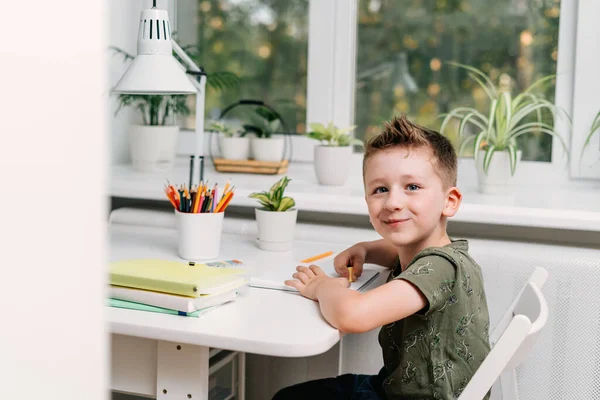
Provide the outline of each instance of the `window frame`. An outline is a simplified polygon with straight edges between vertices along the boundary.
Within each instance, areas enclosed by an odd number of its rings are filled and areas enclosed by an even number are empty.
[[[600,178],[600,168],[580,168],[579,157],[592,120],[600,108],[600,102],[594,111],[593,96],[600,91],[600,80],[594,79],[595,69],[600,53],[600,43],[595,40],[600,34],[600,25],[595,23],[594,17],[600,14],[600,2],[594,4],[595,0],[563,0],[561,4],[558,46],[557,75],[555,94],[555,104],[565,110],[572,117],[571,130],[567,120],[562,118],[555,121],[557,129],[563,136],[569,146],[569,154],[567,158],[558,139],[553,138],[551,162],[522,161],[517,168],[517,179],[523,184],[547,185],[567,182],[582,178]],[[348,126],[354,123],[354,106],[358,23],[357,25],[358,0],[309,0],[309,19],[307,86],[307,124],[314,122],[326,123],[332,121],[339,126]],[[314,149],[317,142],[301,136],[293,136],[293,161],[312,162]],[[600,131],[588,147],[585,160],[600,158]],[[475,170],[472,159],[460,158],[464,170]],[[470,183],[474,178],[474,173],[466,178]]]

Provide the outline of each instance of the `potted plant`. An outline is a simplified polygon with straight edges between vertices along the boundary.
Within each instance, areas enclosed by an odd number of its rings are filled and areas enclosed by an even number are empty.
[[[222,158],[233,160],[245,160],[249,159],[250,145],[249,137],[245,137],[245,132],[236,132],[224,122],[219,122],[215,121],[210,125],[210,129],[219,132],[219,144],[221,151]]]
[[[132,124],[129,129],[129,142],[133,168],[139,171],[150,172],[167,170],[172,167],[178,141],[179,127],[174,124],[176,114],[188,115],[190,111],[186,103],[185,95],[143,95],[121,94],[118,97],[118,107],[115,113],[119,112],[124,107],[132,107],[140,112],[142,119],[142,124]]]
[[[522,154],[516,139],[523,135],[535,133],[547,134],[558,138],[564,150],[568,151],[565,141],[552,125],[544,122],[541,114],[545,109],[555,118],[560,109],[547,100],[533,93],[533,89],[542,85],[553,79],[553,75],[539,79],[523,92],[513,97],[509,86],[505,85],[497,88],[489,77],[476,68],[458,63],[448,63],[469,70],[469,76],[481,86],[490,100],[489,112],[485,115],[472,107],[458,107],[443,115],[440,131],[444,135],[449,122],[454,119],[459,120],[458,136],[461,141],[458,153],[462,154],[471,145],[477,170],[479,192],[491,194],[506,194],[511,192],[514,185],[514,175]],[[468,128],[473,128],[476,133],[467,137]]]
[[[129,131],[130,152],[134,169],[147,172],[168,170],[172,167],[176,152],[179,130],[176,119],[176,115],[187,116],[191,112],[187,102],[187,95],[153,95],[119,94],[116,114],[124,107],[132,107],[140,113],[142,118],[142,123],[131,125]],[[239,78],[231,72],[216,72],[209,75],[207,82],[208,87],[217,90],[234,87],[239,83]],[[135,57],[124,50],[111,45],[110,49],[122,56],[124,61],[130,61]],[[194,46],[186,46],[185,51],[193,58],[195,57]]]
[[[251,145],[251,154],[254,159],[260,161],[282,161],[285,149],[284,137],[272,137],[281,124],[280,120],[276,113],[264,107],[257,107],[253,115],[251,124],[243,124],[245,134],[252,134]]]
[[[353,137],[350,133],[357,126],[352,126],[345,128],[338,128],[331,122],[326,126],[320,123],[315,123],[309,124],[311,130],[306,136],[321,142],[314,150],[314,163],[316,176],[320,184],[325,185],[344,185],[348,178],[351,154],[352,156],[353,145],[363,145],[362,141]]]
[[[297,218],[297,209],[293,208],[295,206],[295,202],[293,198],[284,196],[285,190],[290,180],[286,175],[272,185],[269,191],[252,193],[248,197],[257,199],[262,207],[254,209],[258,228],[258,244],[261,249],[269,251],[288,251],[291,249],[295,226]]]

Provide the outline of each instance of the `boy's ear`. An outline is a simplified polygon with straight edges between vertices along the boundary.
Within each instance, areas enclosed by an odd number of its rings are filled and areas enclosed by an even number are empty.
[[[443,216],[450,217],[454,216],[458,210],[462,200],[462,194],[457,187],[452,187],[448,189],[446,203],[442,213]]]

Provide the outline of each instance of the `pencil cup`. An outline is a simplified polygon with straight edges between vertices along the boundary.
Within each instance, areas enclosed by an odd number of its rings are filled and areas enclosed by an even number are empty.
[[[176,221],[178,240],[178,249],[180,257],[187,260],[205,260],[218,258],[219,254],[222,234],[224,213],[183,213],[176,210]]]

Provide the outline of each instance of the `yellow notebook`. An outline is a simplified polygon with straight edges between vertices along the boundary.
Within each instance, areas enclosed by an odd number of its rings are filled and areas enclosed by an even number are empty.
[[[224,268],[210,267],[203,264],[154,259],[134,259],[111,262],[110,267],[110,284],[114,285],[155,291],[193,297],[221,292],[239,286],[240,282],[247,279],[247,270],[235,268]]]

